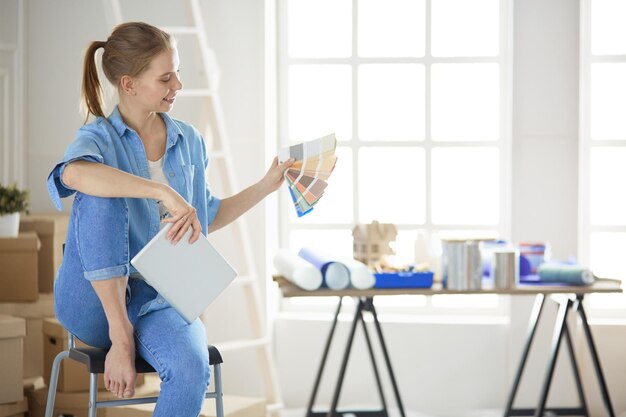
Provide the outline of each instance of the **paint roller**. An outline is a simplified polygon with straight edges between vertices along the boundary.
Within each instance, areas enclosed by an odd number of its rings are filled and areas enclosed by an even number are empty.
[[[590,285],[597,281],[622,282],[618,279],[602,278],[596,277],[590,269],[578,265],[566,264],[562,264],[544,263],[538,267],[537,273],[542,283],[556,283],[572,285]]]

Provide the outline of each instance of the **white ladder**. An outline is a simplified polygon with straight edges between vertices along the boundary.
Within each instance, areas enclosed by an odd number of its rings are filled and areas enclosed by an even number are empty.
[[[197,126],[204,136],[212,138],[212,145],[209,149],[210,159],[223,161],[226,172],[222,177],[223,192],[230,196],[239,191],[236,182],[236,176],[228,139],[218,91],[219,83],[219,70],[215,56],[209,44],[200,6],[199,0],[186,0],[193,23],[189,26],[160,26],[161,29],[172,35],[190,35],[196,37],[208,85],[204,88],[183,89],[177,93],[177,97],[199,97],[204,99],[209,109],[204,130]],[[235,281],[243,288],[253,337],[221,343],[214,343],[222,353],[242,349],[255,349],[257,354],[257,362],[260,368],[263,387],[267,404],[267,415],[276,414],[283,406],[275,365],[271,350],[271,342],[261,318],[265,316],[261,308],[261,301],[258,278],[254,272],[254,259],[249,230],[243,215],[228,228],[236,228],[237,244],[241,246],[246,273],[237,277]],[[121,0],[103,0],[105,8],[110,8],[116,25],[123,22]]]

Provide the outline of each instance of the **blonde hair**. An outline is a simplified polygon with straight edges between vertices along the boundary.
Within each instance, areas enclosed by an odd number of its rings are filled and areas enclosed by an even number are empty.
[[[169,34],[154,26],[141,22],[128,22],[116,26],[113,30],[107,41],[94,41],[89,44],[86,51],[84,61],[82,88],[82,100],[86,108],[86,123],[90,115],[104,117],[103,108],[103,90],[98,75],[95,56],[96,52],[99,48],[104,48],[102,59],[102,68],[107,79],[115,86],[119,88],[119,81],[124,74],[133,77],[138,76],[146,70],[154,57],[161,53],[172,49],[175,45],[175,40]]]

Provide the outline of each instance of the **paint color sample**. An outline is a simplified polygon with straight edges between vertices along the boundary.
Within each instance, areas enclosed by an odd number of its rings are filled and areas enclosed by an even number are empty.
[[[337,159],[335,154],[336,144],[336,135],[332,134],[321,138],[279,149],[279,163],[293,157],[295,161],[285,174],[287,180],[289,191],[299,217],[311,211],[323,194],[327,185],[327,181],[335,167]]]

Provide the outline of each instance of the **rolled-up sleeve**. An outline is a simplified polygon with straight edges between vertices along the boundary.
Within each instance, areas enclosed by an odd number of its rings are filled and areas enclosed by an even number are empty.
[[[62,159],[54,167],[50,173],[47,180],[47,186],[50,197],[57,210],[62,210],[61,198],[68,197],[77,191],[63,183],[62,179],[63,171],[68,164],[75,161],[80,160],[103,163],[104,159],[95,136],[83,133],[79,131],[79,133],[75,139],[68,147]]]
[[[207,218],[207,225],[211,225],[215,218],[220,207],[221,199],[215,196],[211,191],[209,183],[205,177],[205,186]],[[200,141],[202,149],[203,160],[205,176],[209,166],[209,161],[204,141],[200,135]]]
[[[212,194],[207,183],[206,193],[207,195],[207,221],[208,225],[212,224],[216,216],[220,206],[221,200]]]

